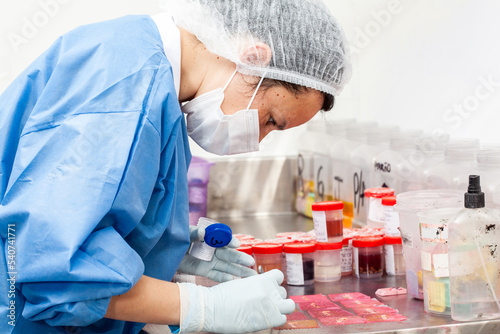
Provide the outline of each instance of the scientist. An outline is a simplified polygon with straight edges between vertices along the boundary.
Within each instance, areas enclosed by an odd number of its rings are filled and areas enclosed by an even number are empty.
[[[2,276],[0,333],[139,333],[146,323],[178,325],[183,333],[201,331],[236,333],[255,331],[284,324],[294,305],[280,285],[284,276],[279,270],[257,275],[246,267],[253,264],[253,258],[233,249],[238,241],[218,251],[212,262],[201,262],[185,254],[190,242],[203,237],[204,229],[189,231],[187,171],[191,156],[188,145],[188,135],[207,151],[221,155],[257,151],[260,142],[270,131],[287,129],[305,123],[320,110],[329,110],[351,73],[346,42],[338,24],[321,2],[301,0],[180,0],[167,2],[169,12],[155,16],[130,16],[80,27],[62,36],[9,86],[0,97],[0,218],[3,255],[0,261]],[[208,277],[221,282],[230,280],[233,275],[247,278],[226,282],[211,288],[170,282],[176,270]]]

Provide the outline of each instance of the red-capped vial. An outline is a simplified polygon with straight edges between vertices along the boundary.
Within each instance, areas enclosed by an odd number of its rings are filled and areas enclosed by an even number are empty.
[[[327,242],[329,243],[342,242],[343,236],[343,202],[339,201],[326,201],[312,204],[312,213],[314,224],[315,236],[317,242]]]
[[[394,207],[396,204],[396,196],[389,196],[381,198],[382,209],[384,213],[384,222],[385,234],[391,236],[401,236],[399,228],[400,227],[399,218],[399,213],[394,211]]]
[[[383,255],[384,237],[375,236],[373,237],[369,237],[357,238],[352,240],[353,252],[353,264],[355,276],[361,278],[380,278],[383,274]]]
[[[381,201],[384,197],[390,196],[394,196],[394,190],[390,188],[370,188],[365,190],[365,198],[367,202],[366,208],[367,212],[367,226],[371,227],[384,228],[384,213]]]
[[[283,245],[281,244],[260,243],[252,245],[252,249],[256,264],[257,272],[260,274],[275,269],[282,270],[282,261]]]
[[[331,282],[340,280],[341,276],[341,252],[343,245],[341,241],[337,243],[316,243],[315,265],[314,270],[316,282]]]
[[[384,245],[385,261],[385,268],[387,275],[392,276],[398,275],[397,276],[406,274],[405,263],[404,256],[403,258],[402,240],[401,236],[387,236],[387,234],[384,238],[385,247]]]
[[[287,275],[287,285],[309,285],[314,283],[315,272],[314,261],[314,254],[316,250],[316,244],[312,243],[296,243],[292,244],[288,244],[284,245],[284,251],[286,259]]]

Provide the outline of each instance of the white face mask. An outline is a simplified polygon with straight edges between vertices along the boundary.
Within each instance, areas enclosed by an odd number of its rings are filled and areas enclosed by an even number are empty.
[[[204,149],[209,152],[220,155],[227,155],[241,153],[251,152],[259,150],[259,121],[257,109],[249,109],[263,80],[262,77],[250,101],[246,110],[241,110],[232,115],[225,115],[221,109],[221,105],[224,99],[224,92],[227,87],[236,73],[235,71],[223,89],[219,88],[204,94],[188,102],[182,106],[182,111],[187,114],[187,127],[188,135],[199,145]]]

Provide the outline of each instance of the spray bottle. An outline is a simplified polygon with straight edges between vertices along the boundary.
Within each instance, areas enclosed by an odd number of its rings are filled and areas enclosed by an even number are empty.
[[[500,216],[498,210],[492,210],[485,208],[485,198],[480,186],[480,176],[470,174],[468,190],[465,194],[465,207],[454,218],[450,219],[449,228],[449,237],[448,241],[450,285],[451,313],[453,320],[460,321],[473,321],[500,318],[500,277],[499,273],[500,267]]]

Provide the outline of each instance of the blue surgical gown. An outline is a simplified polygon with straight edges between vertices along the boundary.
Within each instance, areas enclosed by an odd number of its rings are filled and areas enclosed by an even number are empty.
[[[188,145],[185,121],[175,92],[172,68],[166,57],[157,27],[149,16],[129,16],[123,18],[80,27],[61,37],[13,82],[0,97],[0,231],[3,253],[0,259],[1,287],[0,333],[138,333],[144,324],[103,319],[111,297],[125,293],[144,275],[170,281],[189,245],[187,170],[191,156]],[[15,326],[9,325],[9,315],[15,315]]]

